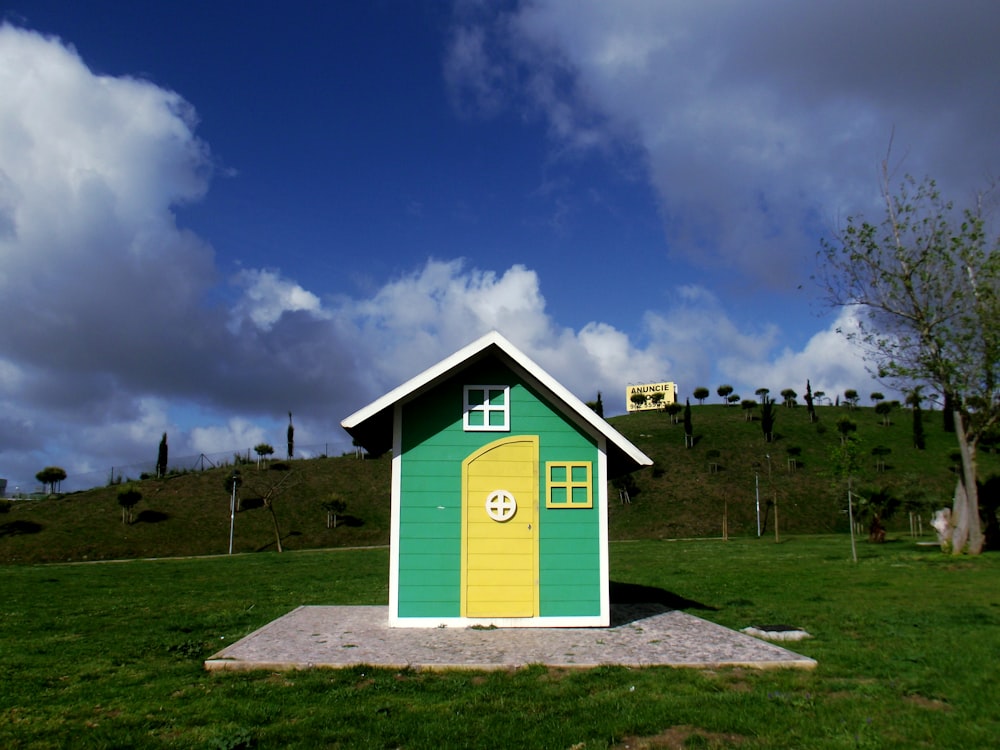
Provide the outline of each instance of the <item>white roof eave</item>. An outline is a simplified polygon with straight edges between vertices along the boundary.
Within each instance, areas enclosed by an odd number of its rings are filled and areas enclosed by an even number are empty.
[[[493,346],[497,347],[528,375],[566,405],[580,421],[584,422],[606,438],[640,467],[652,465],[653,461],[573,394],[552,377],[498,332],[493,330],[390,391],[376,400],[342,420],[341,425],[349,432],[399,402],[411,398],[427,389],[461,365]]]

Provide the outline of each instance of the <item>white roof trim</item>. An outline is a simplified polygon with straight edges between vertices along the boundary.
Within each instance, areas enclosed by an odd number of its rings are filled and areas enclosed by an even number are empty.
[[[341,425],[348,430],[373,417],[387,408],[428,386],[489,346],[494,344],[499,348],[543,386],[564,402],[581,419],[613,443],[640,466],[650,466],[654,462],[578,398],[553,378],[497,331],[492,331],[390,391],[378,399],[342,420]]]

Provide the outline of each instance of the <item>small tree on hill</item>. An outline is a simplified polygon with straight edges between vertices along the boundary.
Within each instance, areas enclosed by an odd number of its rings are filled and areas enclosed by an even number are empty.
[[[836,424],[837,429],[840,434],[840,441],[842,445],[845,445],[852,433],[856,432],[857,428],[857,424],[847,417],[841,417]]]
[[[773,401],[769,399],[765,399],[761,404],[761,426],[765,441],[769,443],[773,441],[773,431],[776,418]]]
[[[849,403],[849,408],[854,409],[856,408],[860,397],[857,391],[853,389],[847,389],[844,393],[844,399]]]
[[[734,393],[728,396],[727,400],[728,404],[735,404],[741,402],[741,395]]]
[[[797,395],[796,391],[790,388],[786,388],[780,392],[783,400],[783,405],[790,408],[796,405],[796,401]]]
[[[61,490],[61,481],[65,480],[67,476],[65,470],[57,466],[48,466],[36,474],[36,478],[43,486],[43,492],[46,485],[49,485],[49,492],[54,495],[57,491],[57,485]]]
[[[871,400],[876,406],[880,402],[884,400],[885,398],[884,394],[880,392],[873,392],[869,395]]]
[[[664,407],[664,410],[670,418],[672,423],[677,424],[677,416],[681,411],[683,407],[677,402],[671,402]]]
[[[757,406],[756,400],[750,399],[744,399],[741,403],[741,407],[743,411],[745,421],[749,422],[753,420],[753,411]]]
[[[886,464],[885,459],[891,452],[891,448],[883,445],[877,445],[870,451],[875,460],[875,466],[876,472],[884,472],[886,469]]]
[[[692,422],[689,398],[686,402],[684,410],[684,416],[685,446],[691,449],[694,445],[693,427]]]
[[[158,478],[167,475],[168,456],[167,433],[164,432],[159,444],[156,465],[156,475]]]
[[[724,404],[728,405],[728,399],[730,395],[734,392],[733,386],[728,384],[722,384],[724,385],[719,385],[716,391],[718,396],[721,398]]]
[[[911,406],[913,417],[913,443],[915,448],[919,450],[925,450],[925,435],[923,426],[922,411],[921,407],[923,398],[922,391],[923,386],[918,385],[906,394],[905,401],[907,405]]]
[[[763,388],[759,388],[755,391],[755,395],[759,398],[757,399],[762,403],[767,400],[770,392],[768,388],[761,387]]]
[[[895,406],[896,402],[890,401],[878,401],[875,406],[875,413],[880,416],[883,426],[891,426],[891,421],[890,416]]]
[[[347,505],[336,492],[330,492],[328,499],[321,503],[321,506],[326,513],[326,527],[336,529],[338,521],[338,515],[343,515],[346,510]]]
[[[693,392],[693,396],[698,401],[700,405],[703,405],[704,399],[708,397],[710,393],[709,388],[701,386],[695,388]]]
[[[294,426],[292,422],[292,413],[288,411],[289,423],[287,430],[287,457],[290,461],[294,456]]]
[[[630,397],[630,401],[638,408],[642,408],[647,401],[647,396],[642,393],[633,393]]]
[[[602,396],[600,391],[598,391],[596,400],[586,402],[586,405],[590,408],[599,416],[603,418],[604,415],[603,408]]]
[[[817,415],[815,409],[813,392],[812,391],[810,382],[807,378],[807,385],[804,398],[806,402],[808,416],[810,422],[817,422]]]
[[[259,469],[262,461],[274,453],[274,449],[269,443],[261,443],[253,447],[258,456],[257,467]]]
[[[789,470],[795,470],[798,466],[798,460],[801,455],[802,449],[798,446],[789,446],[786,450],[788,457],[788,461],[787,463]]]
[[[132,524],[133,520],[133,510],[135,506],[142,498],[142,494],[134,484],[130,483],[118,489],[117,498],[118,503],[122,510],[122,523],[128,525]]]
[[[846,481],[848,518],[850,527],[851,546],[853,562],[857,563],[855,535],[853,492],[853,479],[860,466],[860,443],[854,435],[847,434],[843,436],[840,445],[831,452],[834,475]]]

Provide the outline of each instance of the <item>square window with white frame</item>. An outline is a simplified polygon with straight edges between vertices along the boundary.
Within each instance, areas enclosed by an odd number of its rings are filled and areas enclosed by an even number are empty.
[[[510,387],[506,385],[465,385],[463,391],[464,406],[463,413],[463,427],[465,431],[487,431],[506,432],[510,430]]]

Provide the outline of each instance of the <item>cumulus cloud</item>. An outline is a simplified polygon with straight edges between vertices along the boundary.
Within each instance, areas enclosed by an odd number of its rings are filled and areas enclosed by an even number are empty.
[[[222,446],[239,449],[252,447],[268,441],[268,437],[262,425],[254,423],[245,418],[239,417],[234,417],[229,419],[223,424],[191,428],[189,443],[192,450],[208,454],[218,452]]]
[[[231,329],[239,330],[241,320],[247,318],[260,330],[269,331],[284,313],[303,311],[320,318],[325,317],[319,297],[301,287],[298,283],[281,277],[279,273],[270,270],[248,269],[237,274],[235,284],[243,289],[242,297],[233,309]]]
[[[744,397],[753,398],[752,392],[761,387],[768,388],[773,395],[786,388],[791,388],[803,397],[808,379],[813,390],[825,392],[831,399],[851,388],[863,394],[866,387],[887,392],[892,389],[875,385],[857,347],[850,343],[842,332],[856,329],[857,319],[849,312],[843,309],[829,327],[814,334],[800,351],[796,351],[786,347],[770,351],[766,358],[724,357],[718,363],[719,374],[729,382],[753,384],[753,388],[745,390]]]
[[[697,267],[726,268],[780,289],[799,276],[813,253],[816,234],[826,234],[845,214],[874,208],[877,167],[894,132],[895,154],[906,171],[935,176],[943,186],[964,190],[988,177],[981,170],[1000,156],[995,134],[1000,118],[1000,100],[994,95],[999,66],[992,30],[1000,19],[1000,6],[977,2],[946,6],[932,0],[822,4],[775,0],[755,4],[581,0],[539,0],[497,13],[491,6],[459,5],[447,78],[453,91],[473,90],[493,114],[498,100],[544,119],[559,147],[606,149],[626,141],[641,148],[649,180],[659,198],[671,254]],[[476,38],[476,64],[464,75],[459,51],[468,38]]]

